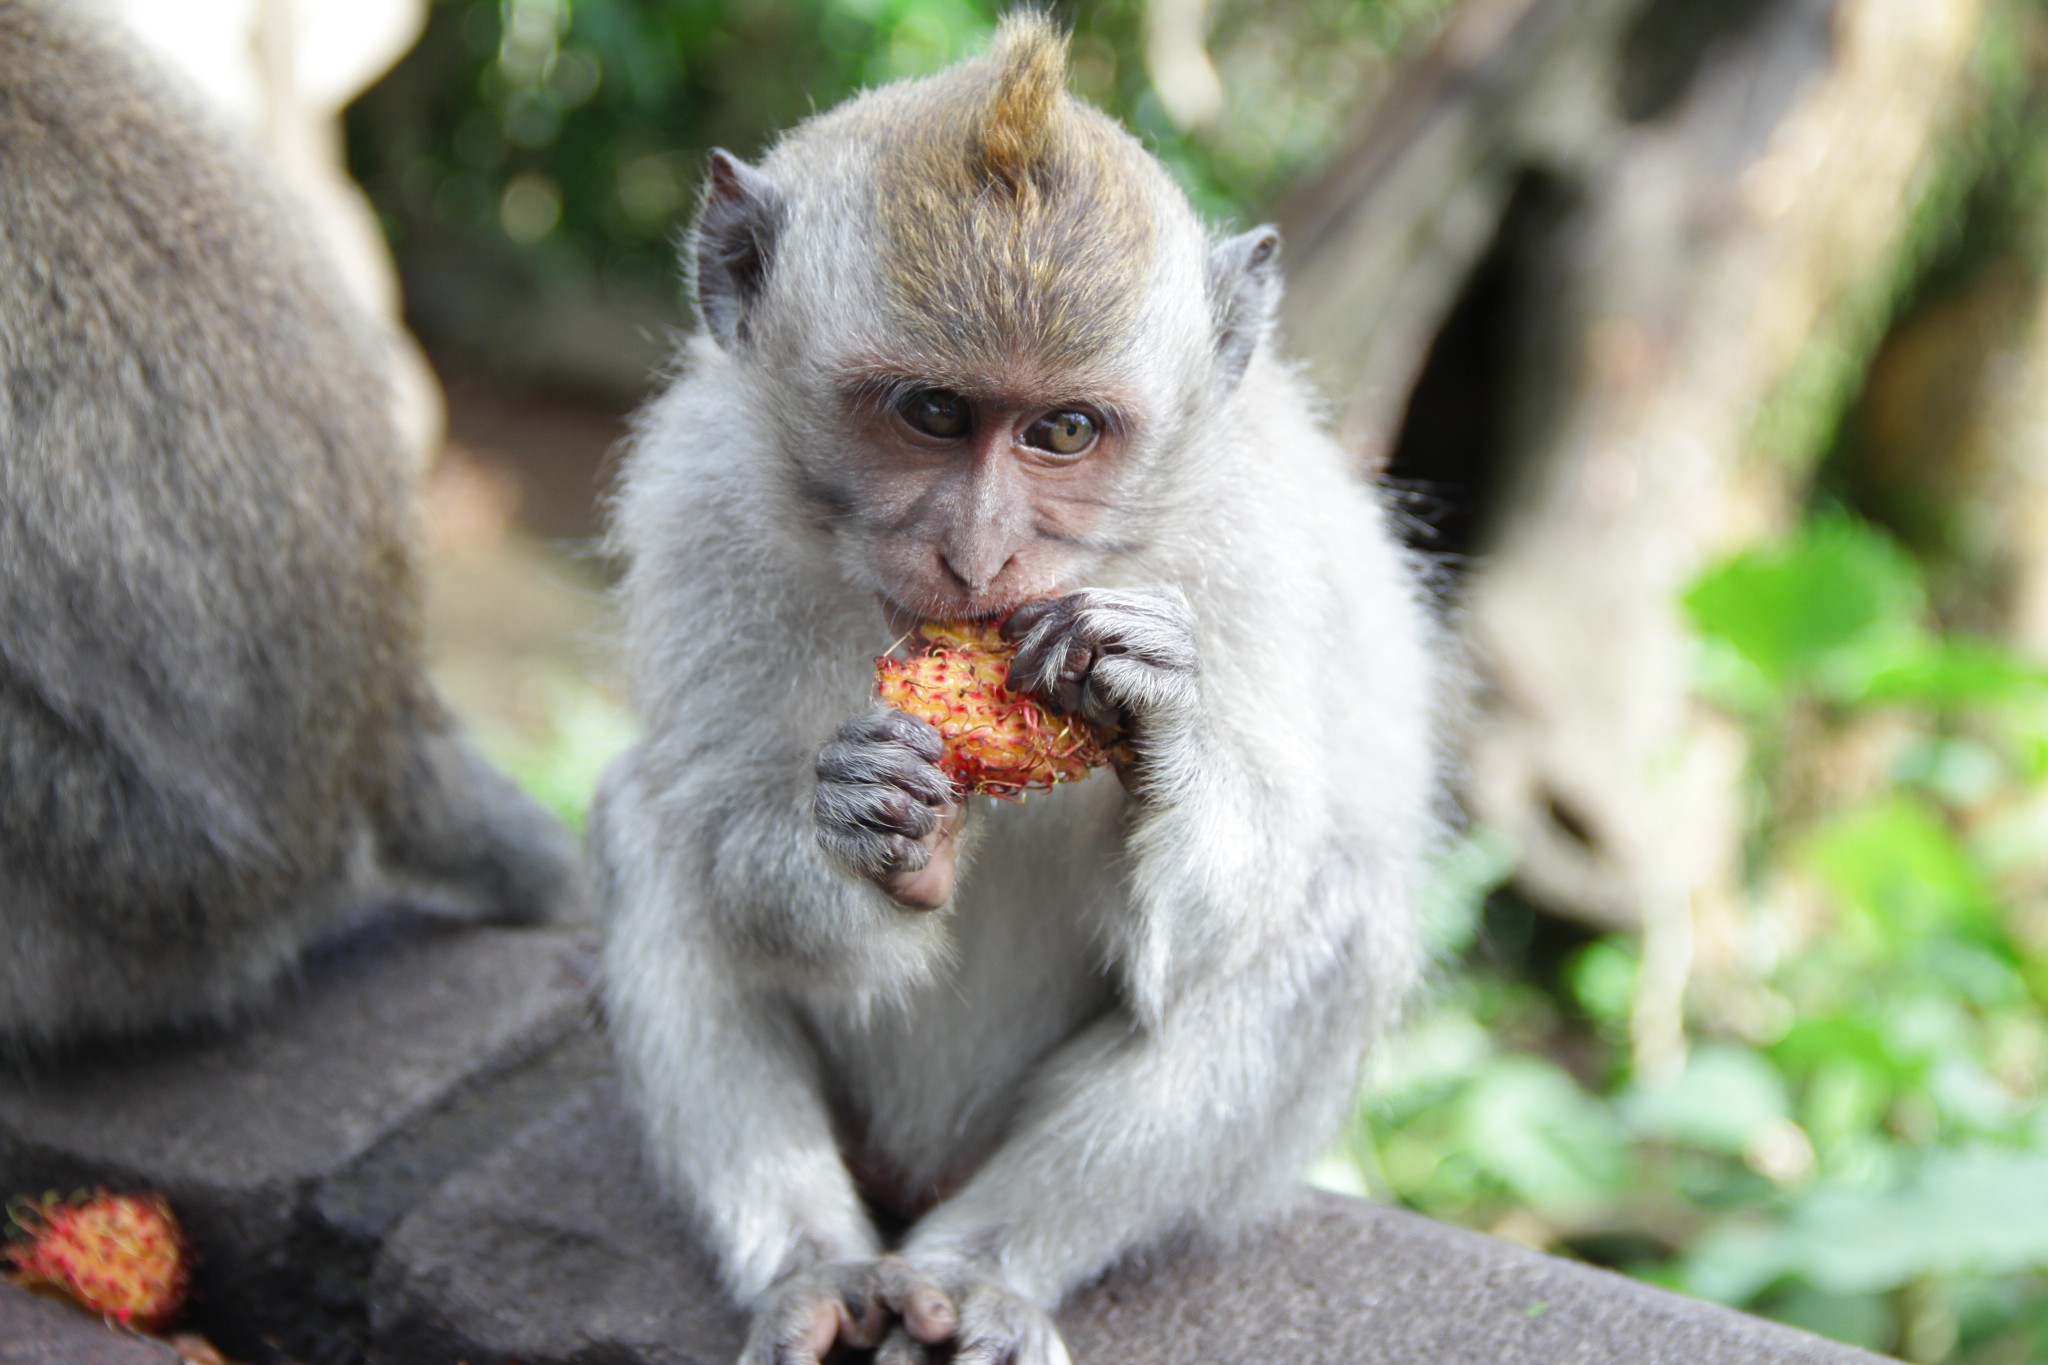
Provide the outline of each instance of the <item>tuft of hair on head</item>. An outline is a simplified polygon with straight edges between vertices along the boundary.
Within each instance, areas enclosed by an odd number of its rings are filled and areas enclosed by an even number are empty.
[[[976,140],[983,168],[1015,191],[1024,190],[1035,169],[1043,165],[1055,150],[1063,122],[1068,39],[1066,33],[1043,11],[1024,7],[1005,16],[994,38],[989,59],[994,71],[994,85],[980,120]]]

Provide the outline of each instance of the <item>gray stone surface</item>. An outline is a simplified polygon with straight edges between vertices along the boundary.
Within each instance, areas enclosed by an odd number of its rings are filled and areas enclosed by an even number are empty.
[[[371,1362],[407,1365],[459,1360],[488,1365],[517,1360],[523,1365],[732,1365],[745,1323],[714,1286],[711,1266],[657,1197],[613,1081],[596,1083],[498,1151],[450,1179],[427,1203],[400,1222],[387,1242],[371,1286]]]
[[[1468,1362],[1472,1365],[1850,1365],[1879,1359],[1794,1331],[1365,1201],[1318,1195],[1294,1213],[1232,1244],[1183,1247],[1120,1269],[1076,1297],[1061,1317],[1077,1365],[1226,1362],[1254,1365],[1416,1365],[1420,1362]],[[712,1285],[709,1263],[655,1196],[613,1083],[602,1080],[493,1155],[458,1174],[396,1227],[372,1280],[372,1361],[379,1365],[421,1365],[458,1359],[490,1365],[731,1365],[743,1325]]]
[[[1417,1362],[1458,1362],[1464,1365],[1845,1365],[1882,1359],[1813,1336],[1405,1212],[1335,1195],[1316,1195],[1291,1215],[1226,1248],[1201,1247],[1119,1270],[1069,1304],[1062,1319],[1076,1362],[1287,1362],[1291,1365],[1413,1365]]]
[[[179,1356],[167,1343],[106,1324],[102,1319],[72,1306],[0,1279],[0,1365],[179,1365]]]
[[[0,1073],[0,1195],[102,1185],[158,1189],[169,1198],[196,1247],[195,1299],[201,1325],[230,1353],[259,1361],[282,1351],[315,1364],[359,1358],[364,1332],[364,1288],[371,1260],[388,1226],[452,1170],[517,1130],[596,1068],[600,1049],[589,1027],[591,965],[587,945],[565,932],[462,927],[413,919],[389,922],[318,955],[280,1000],[235,1031]]]

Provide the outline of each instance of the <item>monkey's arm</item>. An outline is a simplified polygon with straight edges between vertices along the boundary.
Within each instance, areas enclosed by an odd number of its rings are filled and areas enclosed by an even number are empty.
[[[1401,763],[1414,771],[1371,772],[1377,758],[1353,739],[1403,725],[1400,714],[1357,717],[1358,697],[1327,694],[1356,675],[1327,648],[1312,652],[1299,607],[1229,613],[1272,622],[1272,641],[1201,640],[1194,608],[1176,588],[1119,591],[1086,589],[1020,606],[1003,628],[1019,645],[1010,678],[1059,709],[1132,734],[1137,761],[1124,778],[1136,799],[1126,841],[1129,858],[1125,912],[1112,927],[1112,946],[1129,1005],[1141,1023],[1158,1023],[1174,995],[1206,972],[1237,970],[1254,953],[1306,930],[1274,922],[1275,913],[1291,916],[1307,901],[1340,828],[1362,829],[1366,847],[1409,830],[1424,837],[1417,811],[1398,812],[1379,832],[1358,824],[1347,782],[1376,780],[1418,805],[1427,803],[1427,764]],[[1419,714],[1411,730],[1427,730]]]
[[[1369,1040],[1392,1012],[1418,970],[1409,899],[1430,836],[1432,768],[1421,630],[1407,602],[1297,598],[1236,617],[1271,622],[1278,641],[1198,654],[1195,614],[1178,592],[1080,592],[1020,614],[1017,673],[1061,708],[1127,724],[1139,743],[1125,913],[1113,941],[1128,1008],[1081,1033],[1036,1074],[1009,1139],[967,1184],[912,1231],[907,1257],[972,1299],[979,1281],[1047,1307],[1123,1252],[1187,1224],[1210,1224],[1262,1206],[1296,1176],[1343,1114]],[[1306,664],[1299,658],[1318,618],[1383,623],[1383,633],[1327,639]],[[1271,581],[1300,584],[1314,579],[1275,573]]]
[[[630,753],[610,769],[592,810],[589,839],[595,890],[613,918],[604,956],[609,1027],[621,1059],[629,1092],[652,1137],[647,1149],[667,1187],[684,1192],[734,1297],[750,1304],[784,1276],[817,1263],[874,1256],[880,1244],[840,1157],[819,1088],[815,1061],[794,1017],[767,982],[736,969],[732,955],[707,922],[704,891],[659,854],[666,832],[656,819],[638,753]]]
[[[1376,948],[1364,925],[1352,937],[1305,952],[1272,954],[1249,971],[1211,976],[1179,994],[1157,1022],[1143,1026],[1124,1013],[1106,1018],[1073,1039],[1037,1074],[1009,1139],[964,1187],[916,1226],[904,1249],[905,1257],[956,1296],[966,1328],[976,1325],[978,1286],[988,1283],[1049,1310],[1068,1292],[1126,1252],[1187,1225],[1211,1226],[1270,1205],[1306,1164],[1348,1101],[1377,1010],[1354,964]]]
[[[874,887],[858,887],[837,909],[847,921],[823,924],[715,903],[734,877],[755,876],[752,894],[820,898],[816,850],[795,797],[748,816],[729,809],[705,810],[705,823],[689,828],[649,782],[645,751],[635,749],[610,768],[593,805],[589,830],[593,891],[612,919],[603,957],[609,1030],[661,1184],[683,1195],[732,1295],[753,1312],[745,1365],[820,1360],[838,1343],[873,1347],[893,1314],[923,1341],[943,1341],[958,1323],[952,1303],[898,1259],[878,1259],[882,1243],[839,1152],[814,1049],[790,1001],[792,946],[800,941],[827,953],[874,932],[861,921],[883,897]],[[810,851],[779,867],[741,859],[711,879],[704,868],[669,856],[680,843],[716,854],[722,845],[707,827],[724,823],[740,849],[761,819],[788,848]],[[889,906],[883,912],[905,919],[932,920]]]

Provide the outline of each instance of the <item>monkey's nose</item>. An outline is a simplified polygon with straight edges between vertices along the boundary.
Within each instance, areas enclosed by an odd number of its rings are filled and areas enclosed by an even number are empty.
[[[947,578],[955,585],[972,595],[980,595],[1004,573],[1016,559],[1015,552],[1004,554],[999,562],[991,555],[958,554],[948,550],[942,550],[939,555],[940,564]]]

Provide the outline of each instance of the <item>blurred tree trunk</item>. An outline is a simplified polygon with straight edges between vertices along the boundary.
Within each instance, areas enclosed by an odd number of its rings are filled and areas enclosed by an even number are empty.
[[[1873,359],[1832,458],[1843,483],[1857,504],[1903,539],[1928,564],[1937,609],[1950,627],[2000,638],[2025,650],[2048,655],[2048,7],[2035,0],[2002,0],[1991,5],[1970,136],[1961,140],[1951,173],[1958,186],[1944,251],[1909,296]]]
[[[1744,754],[1740,737],[1692,699],[1692,650],[1678,598],[1705,561],[1794,519],[1832,428],[1879,341],[1951,133],[1970,107],[1987,13],[1981,0],[1470,0],[1431,55],[1327,174],[1282,206],[1293,275],[1286,329],[1333,400],[1340,428],[1436,528],[1418,539],[1461,558],[1463,618],[1480,687],[1471,722],[1466,798],[1473,816],[1519,842],[1521,888],[1540,903],[1598,926],[1645,930],[1645,996],[1669,1002],[1663,1019],[1640,1020],[1642,1037],[1677,1042],[1676,1002],[1692,960],[1726,925],[1739,878]]]

